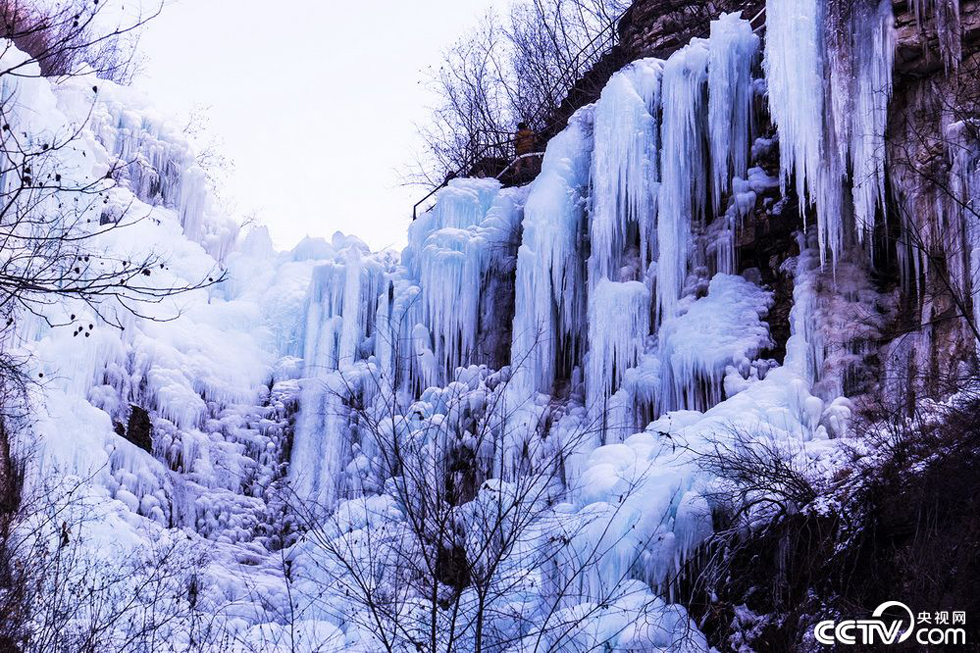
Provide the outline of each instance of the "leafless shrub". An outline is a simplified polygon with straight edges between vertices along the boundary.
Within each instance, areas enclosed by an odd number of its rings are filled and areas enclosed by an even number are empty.
[[[0,650],[28,653],[137,653],[204,650],[223,634],[213,612],[204,612],[196,603],[199,575],[207,562],[202,552],[179,536],[130,553],[101,550],[90,541],[93,526],[104,518],[100,506],[84,493],[88,479],[68,478],[53,484],[37,484],[26,493],[16,506],[5,505],[0,516]]]

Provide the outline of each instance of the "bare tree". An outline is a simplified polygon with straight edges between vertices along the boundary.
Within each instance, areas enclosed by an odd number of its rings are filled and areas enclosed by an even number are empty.
[[[485,159],[500,168],[514,156],[514,134],[517,122],[525,122],[539,133],[554,130],[552,113],[557,109],[573,86],[617,42],[616,21],[629,4],[616,0],[528,0],[513,5],[505,24],[494,14],[488,15],[470,32],[444,53],[442,64],[431,71],[429,85],[437,100],[429,123],[419,128],[426,150],[416,165],[418,169],[406,175],[409,182],[437,184],[452,176],[468,174]]]
[[[137,46],[140,28],[159,14],[163,6],[161,2],[111,27],[111,13],[116,6],[112,2],[95,0],[64,0],[43,8],[34,3],[20,0],[3,0],[0,4],[0,35],[30,56],[28,61],[11,66],[0,74],[15,73],[25,76],[30,65],[37,64],[40,75],[46,77],[62,77],[78,73],[80,64],[88,64],[100,78],[122,83],[129,82],[138,68]]]

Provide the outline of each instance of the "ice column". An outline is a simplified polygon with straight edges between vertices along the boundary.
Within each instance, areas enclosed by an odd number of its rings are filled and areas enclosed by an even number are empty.
[[[707,199],[708,181],[706,172],[707,110],[706,93],[709,53],[708,42],[703,39],[692,39],[691,43],[675,53],[667,61],[663,71],[662,181],[659,198],[658,239],[659,253],[657,286],[658,312],[661,319],[673,315],[685,281],[691,238],[691,222],[703,218]]]
[[[658,114],[660,107],[660,85],[664,62],[653,58],[635,62],[613,76],[604,88],[595,109],[594,146],[591,173],[592,185],[591,244],[592,250],[589,264],[590,286],[594,286],[602,278],[620,280],[619,269],[626,244],[628,227],[632,224],[637,225],[640,241],[641,275],[645,276],[647,267],[655,254],[657,197],[660,177],[659,170]]]
[[[717,215],[721,212],[722,195],[730,189],[732,176],[746,178],[752,128],[752,95],[751,72],[759,52],[760,38],[753,33],[751,24],[736,13],[722,15],[710,25],[708,79],[708,108],[711,149],[713,214]]]
[[[532,391],[550,393],[555,378],[557,354],[569,343],[580,340],[585,308],[584,280],[580,252],[581,232],[584,228],[585,210],[592,151],[592,114],[589,108],[576,112],[566,128],[548,143],[540,174],[534,182],[525,205],[522,242],[518,252],[512,362],[515,369],[514,387],[521,387],[527,398]]]

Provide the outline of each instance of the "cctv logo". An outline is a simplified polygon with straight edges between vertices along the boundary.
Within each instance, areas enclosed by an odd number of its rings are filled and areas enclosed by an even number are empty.
[[[947,645],[966,644],[966,630],[961,628],[921,627],[917,629],[914,613],[909,607],[899,601],[888,601],[875,608],[871,619],[848,620],[837,622],[831,620],[819,622],[814,629],[814,636],[819,643],[826,645],[842,644],[847,645],[902,644],[914,635],[918,644]],[[892,610],[892,614],[901,616],[887,622],[882,618],[887,610]]]

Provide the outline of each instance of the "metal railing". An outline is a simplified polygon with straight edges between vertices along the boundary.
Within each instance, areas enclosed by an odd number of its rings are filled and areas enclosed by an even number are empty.
[[[564,97],[584,74],[583,67],[596,63],[601,56],[610,50],[617,36],[618,20],[610,22],[572,56],[558,76],[555,82],[548,90],[546,95],[550,98],[562,96],[557,105],[550,103],[541,103],[525,121],[534,124],[541,120],[544,111],[553,111],[559,107]],[[447,175],[441,183],[433,188],[421,199],[413,205],[412,213],[413,221],[417,218],[419,207],[426,202],[453,179],[465,175],[491,152],[509,148],[515,141],[516,135],[508,132],[506,139],[487,142],[483,142],[467,157],[459,168]],[[515,157],[496,178],[498,179],[518,161],[523,157]],[[538,134],[549,131],[556,125],[548,124],[537,130]],[[540,153],[525,155],[525,157],[542,156]],[[494,132],[498,134],[505,132]]]

